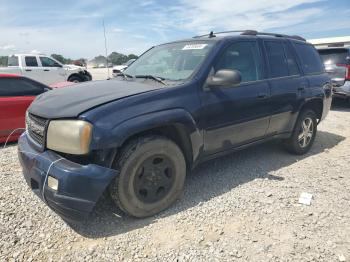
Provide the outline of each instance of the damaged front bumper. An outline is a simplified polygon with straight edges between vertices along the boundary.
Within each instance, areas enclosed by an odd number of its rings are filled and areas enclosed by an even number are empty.
[[[117,175],[117,171],[112,169],[93,164],[81,165],[66,159],[54,152],[49,150],[42,152],[38,152],[33,148],[28,140],[27,134],[23,133],[18,142],[18,156],[23,169],[23,174],[28,185],[48,206],[65,219],[76,221],[83,220],[93,209],[96,203],[112,180]],[[58,180],[58,187],[57,191],[50,188],[47,183],[47,176],[50,176]]]

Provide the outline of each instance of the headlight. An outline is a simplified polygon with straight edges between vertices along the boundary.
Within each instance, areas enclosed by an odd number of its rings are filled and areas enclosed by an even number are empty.
[[[54,120],[50,121],[47,133],[47,148],[60,152],[64,153],[73,154],[85,154],[89,152],[89,150],[92,134],[92,126],[90,123],[80,120]]]

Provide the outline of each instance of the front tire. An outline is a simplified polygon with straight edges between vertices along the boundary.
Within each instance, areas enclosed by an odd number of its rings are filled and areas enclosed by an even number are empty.
[[[121,210],[132,216],[141,218],[151,216],[167,208],[178,199],[183,190],[186,173],[186,163],[182,152],[178,146],[172,141],[166,138],[158,136],[150,136],[148,137],[141,137],[131,141],[120,151],[120,157],[114,162],[114,168],[118,170],[119,174],[109,187],[111,197]]]
[[[308,109],[301,112],[298,118],[293,131],[292,135],[286,142],[286,146],[288,151],[295,154],[300,155],[307,153],[313,145],[316,136],[317,130],[317,120],[315,112],[310,109]]]
[[[72,75],[74,76],[69,77],[68,81],[70,82],[77,83],[83,82],[83,81],[80,77],[76,76]]]

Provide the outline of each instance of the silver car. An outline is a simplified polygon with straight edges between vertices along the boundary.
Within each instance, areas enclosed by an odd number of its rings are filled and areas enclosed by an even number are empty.
[[[324,63],[326,71],[329,73],[332,79],[334,96],[340,97],[348,100],[350,106],[350,47],[346,48],[346,47],[331,47],[323,49],[319,49],[318,51]]]

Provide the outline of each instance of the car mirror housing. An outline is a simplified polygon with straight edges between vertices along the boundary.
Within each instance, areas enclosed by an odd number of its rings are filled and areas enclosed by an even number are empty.
[[[207,86],[212,87],[233,87],[239,85],[241,82],[241,75],[239,71],[238,70],[222,69],[217,71],[214,75],[210,76],[207,80]]]

